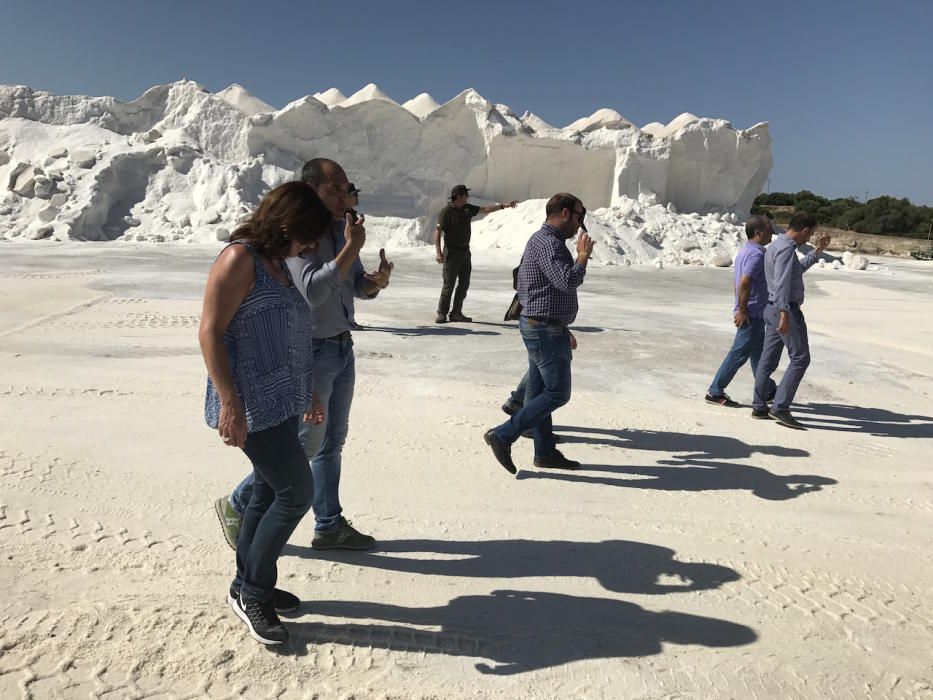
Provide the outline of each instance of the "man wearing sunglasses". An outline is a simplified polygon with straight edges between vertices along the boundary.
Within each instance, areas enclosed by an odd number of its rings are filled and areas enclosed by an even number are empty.
[[[520,331],[528,353],[528,385],[525,404],[504,423],[486,432],[484,438],[499,463],[513,475],[517,470],[511,458],[511,446],[525,430],[532,429],[534,442],[534,466],[540,468],[577,469],[580,462],[568,459],[556,448],[552,428],[552,412],[569,401],[571,390],[571,337],[568,327],[575,319],[578,311],[577,289],[583,282],[594,243],[587,233],[584,221],[586,210],[580,198],[568,193],[557,193],[546,203],[546,223],[531,237],[526,245],[518,273],[518,295],[523,307],[520,323]],[[575,260],[567,248],[566,241],[578,233]]]
[[[471,322],[472,318],[465,316],[461,310],[469,287],[471,271],[471,255],[469,247],[471,235],[471,219],[478,215],[515,207],[518,202],[514,201],[480,207],[469,203],[469,188],[461,184],[452,188],[450,195],[450,202],[440,213],[434,234],[436,261],[443,266],[443,285],[435,319],[436,323],[457,322]],[[451,296],[453,296],[453,307],[451,311]],[[443,250],[440,244],[443,237]]]

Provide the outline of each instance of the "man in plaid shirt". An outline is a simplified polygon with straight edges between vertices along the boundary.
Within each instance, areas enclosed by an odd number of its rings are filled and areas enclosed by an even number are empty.
[[[577,289],[583,282],[594,243],[586,232],[584,221],[586,210],[579,198],[569,193],[559,193],[550,198],[546,206],[546,222],[527,242],[518,273],[518,295],[523,307],[519,328],[529,357],[528,400],[508,421],[485,433],[484,438],[499,463],[513,475],[517,471],[511,457],[511,446],[525,430],[532,428],[534,439],[534,466],[540,468],[577,469],[580,463],[566,458],[554,445],[551,413],[569,401],[571,390],[571,340],[567,326],[574,321],[578,310]],[[575,261],[564,242],[576,235],[580,228],[582,232],[577,239]]]

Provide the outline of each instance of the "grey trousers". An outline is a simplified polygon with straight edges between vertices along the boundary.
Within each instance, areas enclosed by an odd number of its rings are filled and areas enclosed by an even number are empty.
[[[789,364],[775,394],[771,409],[773,412],[789,410],[799,385],[810,362],[810,357],[807,328],[803,314],[799,307],[794,306],[789,309],[789,331],[785,334],[778,333],[779,312],[773,304],[768,304],[764,310],[765,332],[762,353],[757,366],[753,402],[753,407],[759,410],[767,408],[767,397],[771,389],[770,377],[778,366],[785,344],[788,350]]]

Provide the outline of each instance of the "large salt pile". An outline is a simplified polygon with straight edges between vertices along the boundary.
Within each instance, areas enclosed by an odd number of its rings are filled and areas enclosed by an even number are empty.
[[[0,237],[208,242],[224,239],[267,189],[292,178],[305,159],[323,155],[340,160],[361,190],[373,233],[391,246],[427,243],[434,220],[452,184],[467,182],[479,201],[519,200],[526,203],[518,210],[491,215],[477,226],[477,244],[504,247],[511,227],[523,238],[542,217],[543,199],[562,189],[580,195],[592,211],[591,222],[605,262],[711,262],[735,250],[738,229],[731,225],[746,214],[772,166],[767,124],[737,131],[727,121],[682,115],[666,126],[652,124],[640,129],[613,110],[605,109],[558,129],[530,113],[518,117],[507,105],[492,104],[470,89],[441,106],[426,92],[400,105],[371,83],[348,97],[334,87],[275,110],[236,84],[214,95],[190,80],[155,87],[128,104],[108,97],[58,96],[21,86],[0,86]]]

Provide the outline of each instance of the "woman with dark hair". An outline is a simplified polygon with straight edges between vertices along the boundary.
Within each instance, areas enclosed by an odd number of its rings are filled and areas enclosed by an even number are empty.
[[[277,573],[276,562],[286,542],[313,501],[313,477],[298,438],[298,422],[311,402],[311,318],[309,308],[290,276],[284,260],[316,246],[318,239],[333,218],[313,189],[303,182],[290,182],[269,192],[251,217],[231,235],[231,243],[219,255],[211,268],[204,295],[199,341],[208,372],[205,418],[209,426],[216,428],[224,444],[242,449],[253,464],[255,485],[242,522],[236,554],[236,575],[229,590],[228,603],[247,626],[252,637],[265,645],[285,642],[289,635],[275,613],[298,608],[298,597],[275,588]]]

